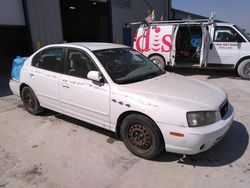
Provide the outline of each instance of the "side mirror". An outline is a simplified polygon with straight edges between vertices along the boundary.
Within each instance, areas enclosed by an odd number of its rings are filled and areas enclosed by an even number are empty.
[[[98,71],[90,71],[89,73],[88,71],[87,78],[93,81],[100,82],[102,79],[101,73]]]

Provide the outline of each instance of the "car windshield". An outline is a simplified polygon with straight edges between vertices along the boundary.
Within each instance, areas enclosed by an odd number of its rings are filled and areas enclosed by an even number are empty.
[[[94,53],[101,63],[113,81],[118,84],[126,84],[140,81],[156,77],[165,73],[165,71],[161,69],[147,58],[140,53],[130,48],[120,48],[116,49],[110,49],[94,51]]]
[[[242,34],[242,35],[246,37],[249,42],[250,40],[250,36],[242,29],[236,25],[233,26]]]

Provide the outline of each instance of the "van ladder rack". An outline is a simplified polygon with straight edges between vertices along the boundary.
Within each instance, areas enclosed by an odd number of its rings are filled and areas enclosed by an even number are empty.
[[[162,24],[169,23],[176,24],[174,23],[179,24],[206,24],[204,25],[209,24],[207,25],[212,24],[214,24],[215,20],[215,14],[213,11],[211,14],[211,17],[207,19],[198,19],[190,20],[192,19],[180,20],[175,20],[161,21],[145,22],[147,21],[138,22],[134,22],[127,24],[128,26],[135,25],[139,25],[143,24],[150,25]]]

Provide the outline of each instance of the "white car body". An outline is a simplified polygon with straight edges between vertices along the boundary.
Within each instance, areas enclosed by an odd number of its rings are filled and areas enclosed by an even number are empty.
[[[163,136],[166,151],[185,154],[195,154],[209,149],[223,137],[230,127],[233,121],[233,108],[229,103],[227,113],[217,122],[206,126],[198,127],[189,127],[186,118],[186,113],[190,111],[216,111],[220,112],[221,108],[227,101],[227,97],[224,91],[217,87],[204,82],[192,80],[172,73],[167,73],[157,77],[133,83],[121,85],[114,82],[104,68],[92,51],[104,49],[127,48],[126,46],[115,44],[85,43],[70,43],[66,44],[50,45],[43,48],[36,52],[26,60],[20,74],[20,81],[10,79],[10,88],[14,94],[20,96],[20,89],[24,84],[32,88],[39,101],[41,106],[70,116],[112,131],[119,133],[119,126],[121,118],[126,114],[139,113],[151,118],[159,128]],[[71,48],[77,49],[86,52],[94,61],[98,67],[106,81],[105,83],[97,84],[90,80],[45,70],[32,66],[32,59],[41,51],[54,47]],[[171,133],[182,133],[177,136]]]

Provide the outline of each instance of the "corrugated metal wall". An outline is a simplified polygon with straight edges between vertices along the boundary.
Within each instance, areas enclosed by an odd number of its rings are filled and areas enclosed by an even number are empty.
[[[5,25],[10,26],[14,25],[15,26],[24,26],[25,24],[25,22],[23,8],[22,0],[0,0],[0,25]]]
[[[39,48],[48,44],[59,43],[63,42],[62,26],[61,19],[60,4],[59,0],[24,0],[24,5],[26,9],[26,22],[30,29],[32,42],[33,50],[35,50]]]

